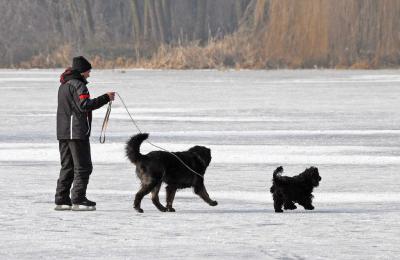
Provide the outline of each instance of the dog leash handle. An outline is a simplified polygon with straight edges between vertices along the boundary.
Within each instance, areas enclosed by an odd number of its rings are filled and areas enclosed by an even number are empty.
[[[105,134],[108,124],[111,111],[112,103],[112,101],[110,101],[108,105],[108,107],[105,116],[102,126],[101,132],[100,135],[99,140],[101,144],[104,144],[105,142],[106,137]]]

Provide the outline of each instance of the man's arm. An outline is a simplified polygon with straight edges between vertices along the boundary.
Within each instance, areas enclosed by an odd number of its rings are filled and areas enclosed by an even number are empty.
[[[110,92],[102,95],[96,98],[90,99],[90,95],[88,90],[86,86],[84,84],[80,84],[76,90],[76,95],[74,96],[74,100],[76,103],[79,109],[83,112],[91,111],[99,108],[106,104],[110,101],[114,100],[114,92]]]

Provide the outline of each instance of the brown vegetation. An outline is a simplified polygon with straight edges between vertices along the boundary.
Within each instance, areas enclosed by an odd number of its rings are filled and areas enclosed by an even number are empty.
[[[17,1],[0,1],[0,67],[35,67],[58,66],[59,62],[51,59],[57,59],[57,52],[62,51],[67,45],[70,50],[69,60],[76,55],[84,55],[90,58],[98,60],[105,66],[112,64],[118,64],[117,59],[123,63],[135,64],[152,56],[160,45],[181,46],[195,40],[201,44],[207,43],[210,38],[220,38],[237,30],[240,18],[250,0],[112,0],[72,0],[64,1],[42,0],[19,0]],[[64,67],[70,63],[62,63]]]
[[[12,18],[13,13],[6,11],[0,21],[0,44],[0,58],[4,57],[3,66],[32,67],[63,67],[68,66],[72,56],[81,53],[90,58],[96,68],[125,67],[168,68],[180,69],[231,68],[265,69],[286,68],[341,68],[364,69],[392,67],[398,67],[400,63],[400,0],[394,0],[251,0],[240,0],[236,1],[224,0],[135,0],[101,1],[68,1],[68,5],[61,6],[50,0],[42,0],[50,14],[50,20],[54,23],[52,28],[41,25],[44,31],[48,30],[47,44],[41,45],[42,37],[27,33],[24,38],[32,37],[34,50],[18,52],[18,44],[13,44],[12,38],[3,38],[5,32],[12,34],[12,30],[4,27],[4,22]],[[23,4],[16,4],[19,8],[17,14],[22,14]],[[103,14],[119,19],[107,21]],[[14,5],[9,3],[1,3],[0,11],[7,5]],[[65,14],[58,18],[54,18],[61,13]],[[27,1],[25,5],[36,1]],[[27,48],[23,43],[20,48]],[[38,6],[32,9],[38,11]]]
[[[196,46],[182,47],[166,50],[161,48],[147,67],[170,68],[219,68],[223,67],[242,68],[339,68],[365,69],[391,67],[398,67],[400,63],[400,1],[394,0],[384,0],[380,1],[368,0],[340,0],[336,1],[324,0],[305,0],[301,1],[291,0],[256,0],[247,12],[248,17],[244,17],[246,21],[239,32],[227,37],[220,41],[213,41],[202,49]]]
[[[322,67],[354,67],[373,68],[399,65],[400,61],[400,1],[394,0],[384,0],[380,1],[370,0],[340,0],[336,1],[324,0],[306,0],[302,1],[288,0],[271,1],[270,18],[270,23],[262,33],[263,40],[266,44],[263,54],[267,62],[282,63],[290,67],[311,67],[315,66]]]

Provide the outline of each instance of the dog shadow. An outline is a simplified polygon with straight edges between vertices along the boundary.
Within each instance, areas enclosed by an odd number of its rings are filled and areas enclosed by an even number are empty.
[[[268,209],[242,209],[244,210],[238,209],[231,210],[229,209],[216,209],[202,210],[198,210],[195,209],[191,210],[179,210],[178,214],[179,213],[188,214],[253,214],[266,213],[270,213],[274,211],[272,209],[272,211]]]
[[[388,210],[388,209],[383,210],[379,209],[343,208],[329,209],[305,210],[299,209],[301,210],[288,210],[281,213],[277,213],[272,209],[264,208],[266,209],[220,209],[198,210],[195,209],[191,210],[180,210],[176,213],[189,214],[261,214],[259,213],[282,215],[288,215],[309,214],[313,215],[318,214],[364,214],[388,212],[399,212],[395,209]]]

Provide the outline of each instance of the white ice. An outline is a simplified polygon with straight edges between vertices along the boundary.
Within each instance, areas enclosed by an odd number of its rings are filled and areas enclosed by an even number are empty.
[[[208,194],[220,204],[211,208],[189,190],[178,191],[175,201],[175,213],[158,212],[147,196],[142,203],[144,214],[136,213],[132,208],[133,197],[139,186],[133,167],[124,156],[125,141],[137,132],[119,99],[113,103],[105,145],[98,142],[105,107],[95,111],[91,144],[94,167],[88,190],[88,197],[98,203],[96,212],[57,212],[53,210],[54,193],[59,170],[58,143],[55,136],[55,121],[59,70],[0,70],[0,88],[2,99],[0,106],[0,259],[52,259],[56,258],[95,259],[397,259],[400,252],[400,127],[400,73],[396,70],[364,71],[305,70],[297,71],[205,71],[116,70],[93,71],[89,86],[92,98],[113,89],[121,95],[142,131],[150,133],[150,141],[172,151],[185,150],[196,144],[211,147],[213,158],[205,179]],[[320,186],[314,190],[315,211],[296,210],[279,214],[274,213],[269,189],[273,170],[281,164],[286,174],[294,175],[313,165],[319,168],[322,179]],[[144,142],[141,152],[146,153],[155,148]],[[165,193],[162,189],[161,200],[165,201]]]

